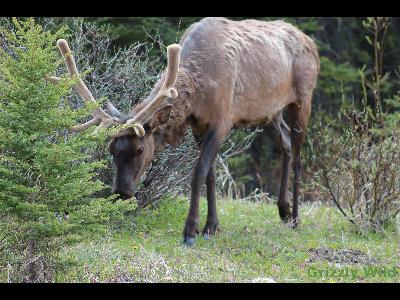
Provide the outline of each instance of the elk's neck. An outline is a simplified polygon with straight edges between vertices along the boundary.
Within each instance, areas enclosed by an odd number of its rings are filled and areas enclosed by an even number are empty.
[[[198,88],[192,74],[187,70],[180,67],[175,87],[178,92],[178,97],[174,99],[166,99],[165,104],[171,104],[172,106],[170,117],[166,124],[165,124],[158,129],[157,133],[159,141],[160,147],[165,143],[173,145],[179,144],[186,132],[186,131],[190,125],[188,121],[189,118],[192,113],[192,102],[197,96]],[[137,113],[153,100],[155,96],[160,89],[164,80],[164,74],[156,84],[148,97],[134,108],[134,112]]]

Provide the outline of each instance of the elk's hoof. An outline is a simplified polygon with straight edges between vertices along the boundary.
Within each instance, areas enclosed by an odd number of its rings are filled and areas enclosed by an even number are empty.
[[[210,240],[211,239],[211,235],[207,233],[205,233],[204,232],[203,237],[205,240]]]
[[[281,219],[284,223],[288,223],[290,222],[292,218],[292,214],[289,207],[281,206],[279,208],[279,214]]]
[[[281,218],[281,219],[284,223],[288,223],[291,222],[292,218],[292,212],[291,214],[290,209],[279,209],[279,215]]]
[[[291,229],[295,229],[298,228],[299,222],[298,218],[294,219],[293,219],[288,223],[290,224],[288,224]]]
[[[207,222],[202,232],[203,236],[205,239],[209,239],[211,236],[216,234],[218,230],[218,221],[215,221],[211,222]]]
[[[213,237],[212,236],[216,235],[216,234],[219,230],[219,228],[217,224],[216,224],[212,226],[211,225],[211,230],[210,227],[206,227],[203,231],[203,237],[205,240],[209,240]]]
[[[184,237],[183,241],[183,245],[189,247],[193,246],[195,242],[195,238],[189,237]]]

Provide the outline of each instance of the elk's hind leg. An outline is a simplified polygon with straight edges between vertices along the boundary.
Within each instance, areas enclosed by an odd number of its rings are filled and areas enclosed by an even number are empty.
[[[284,121],[281,113],[280,115],[267,125],[264,128],[269,135],[277,144],[279,146],[282,153],[282,165],[281,182],[279,195],[278,202],[279,215],[283,221],[290,221],[291,216],[290,205],[288,199],[288,189],[290,166],[292,156],[291,152],[290,129]]]
[[[292,227],[296,227],[299,223],[298,206],[298,199],[300,191],[301,175],[301,151],[304,141],[306,134],[307,125],[310,117],[311,111],[311,96],[308,101],[300,102],[289,105],[288,108],[290,132],[293,157],[293,171],[294,175],[293,182],[293,200],[292,223]]]

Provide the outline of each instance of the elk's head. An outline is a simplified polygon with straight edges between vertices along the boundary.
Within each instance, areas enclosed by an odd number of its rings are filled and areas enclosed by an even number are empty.
[[[140,132],[141,128],[137,130],[138,134],[129,134],[113,137],[108,146],[108,151],[112,154],[115,167],[115,173],[113,183],[113,188],[112,193],[120,195],[121,198],[126,199],[132,197],[134,187],[140,179],[154,158],[156,150],[162,141],[162,136],[158,129],[168,121],[171,109],[171,105],[167,105],[155,112],[149,119],[145,121],[142,127],[144,131],[144,135]],[[117,110],[109,103],[109,110],[114,117]]]
[[[122,125],[122,128],[116,133],[111,135],[111,140],[108,146],[109,150],[113,157],[116,168],[116,174],[114,175],[113,188],[112,192],[119,195],[121,198],[126,199],[133,196],[134,185],[138,182],[153,159],[157,148],[161,142],[161,136],[158,129],[168,120],[171,110],[171,105],[165,105],[165,99],[170,98],[176,98],[178,94],[174,87],[178,71],[179,63],[180,45],[174,44],[167,47],[168,57],[168,64],[164,79],[162,86],[152,99],[149,99],[146,106],[141,110],[126,117],[121,114],[109,101],[108,108],[109,114],[100,108],[95,109],[91,120],[83,124],[70,128],[71,131],[76,132],[84,130],[94,125],[99,125],[94,132],[95,133],[101,128],[106,128],[117,125]],[[73,57],[66,41],[62,39],[57,42],[58,48],[65,59],[65,63],[70,76],[80,76]],[[83,81],[80,78],[74,88],[79,94],[85,102],[96,102],[92,94]],[[61,79],[53,76],[49,76],[45,78],[54,83],[58,83]]]

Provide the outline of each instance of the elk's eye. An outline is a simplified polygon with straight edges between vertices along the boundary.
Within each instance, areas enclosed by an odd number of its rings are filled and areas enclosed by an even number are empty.
[[[137,151],[138,154],[139,152],[139,154],[143,152],[144,151],[144,147],[140,147]]]

